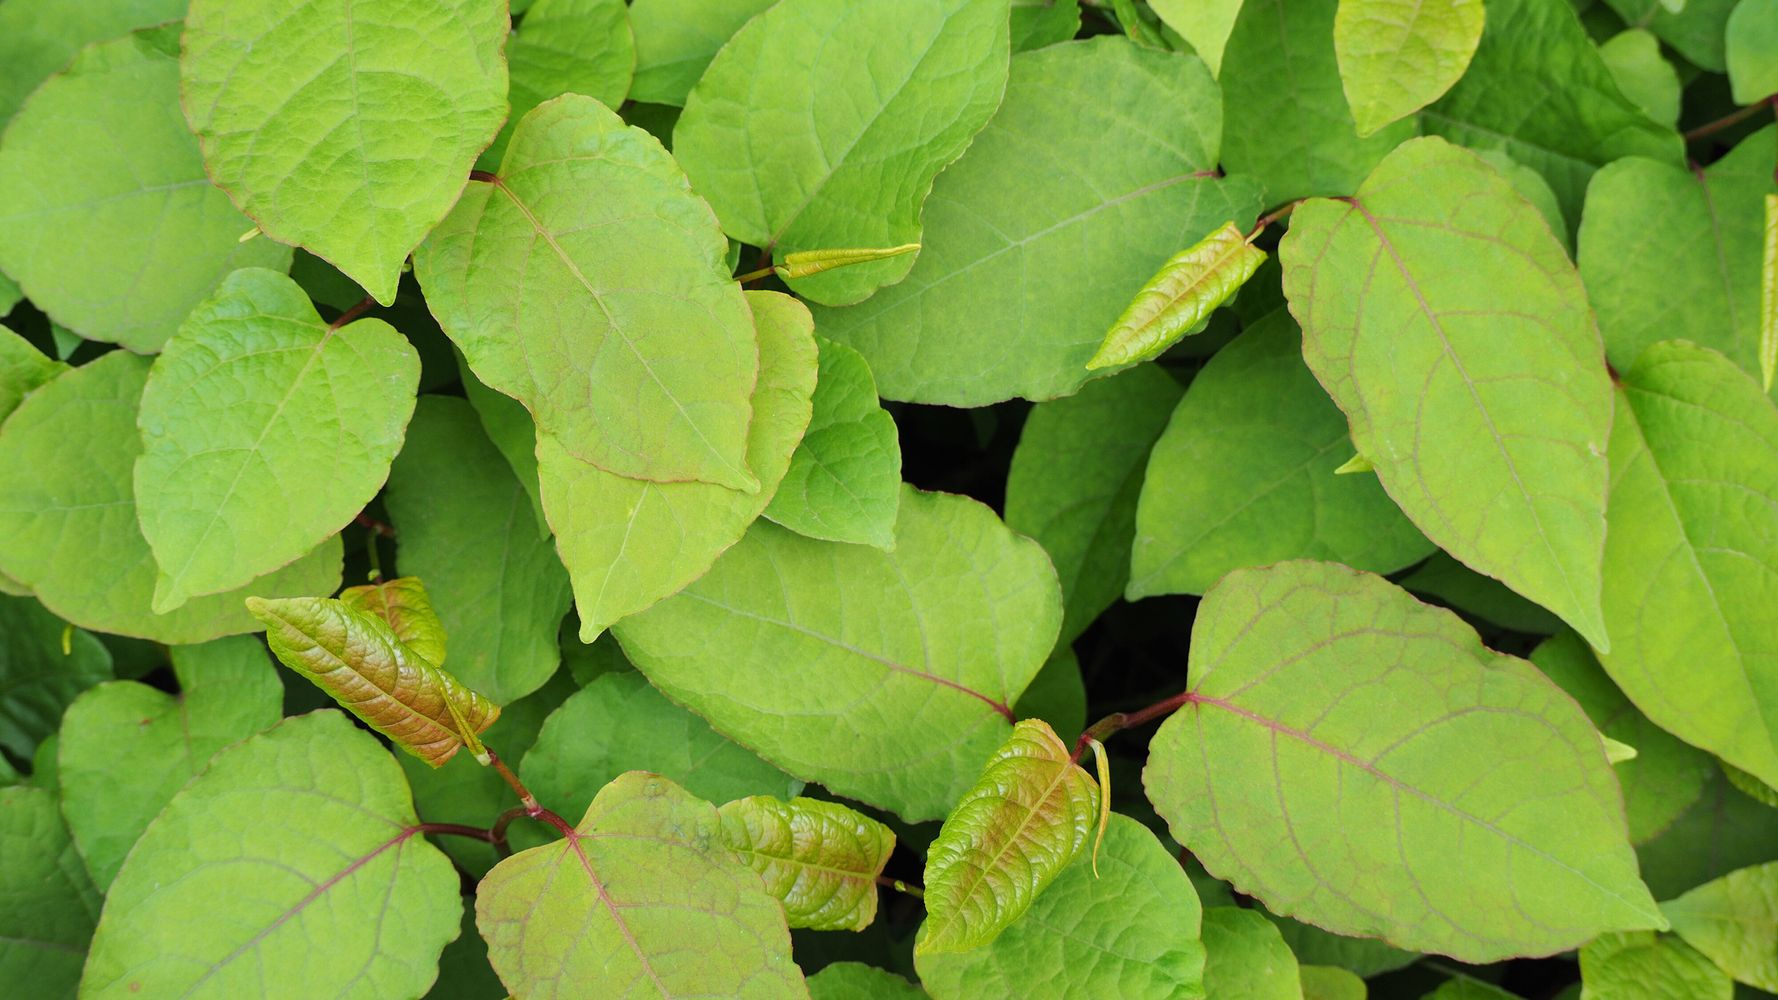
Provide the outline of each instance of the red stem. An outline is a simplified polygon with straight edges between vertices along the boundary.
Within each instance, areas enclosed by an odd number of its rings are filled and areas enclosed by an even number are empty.
[[[1246,240],[1251,241],[1264,231],[1268,226],[1289,216],[1304,199],[1299,199],[1288,202],[1274,211],[1263,216],[1258,220],[1253,228],[1247,235]]]
[[[366,513],[361,512],[354,517],[354,523],[363,528],[381,537],[394,537],[396,533],[392,526],[388,524],[370,517]]]
[[[578,836],[574,828],[558,815],[542,806],[518,777],[491,748],[484,747],[489,763],[517,794],[524,805],[518,810],[510,810],[502,815],[497,822],[493,832],[501,837],[496,844],[503,843],[505,830],[517,811],[528,817],[545,822],[557,829],[566,838],[573,839]]]
[[[378,303],[374,298],[367,296],[346,310],[327,327],[329,332],[335,331],[351,322]]]
[[[420,823],[415,829],[420,833],[432,833],[461,836],[484,841],[490,843],[495,843],[493,831],[466,825],[447,823]]]
[[[1771,108],[1778,112],[1778,94],[1766,99],[1738,109],[1730,114],[1687,131],[1683,135],[1684,140],[1688,143],[1708,136],[1728,128],[1756,114],[1763,109]]]
[[[1196,698],[1192,692],[1186,691],[1133,712],[1112,714],[1099,720],[1082,733],[1077,740],[1072,755],[1073,761],[1078,762],[1090,741],[1096,739],[1102,742],[1115,733],[1142,725],[1157,718],[1170,714]]]

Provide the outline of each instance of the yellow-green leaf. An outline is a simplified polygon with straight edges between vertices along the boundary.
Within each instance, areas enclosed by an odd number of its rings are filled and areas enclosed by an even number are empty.
[[[1778,195],[1767,193],[1764,198],[1764,236],[1762,262],[1759,363],[1763,389],[1769,393],[1773,384],[1775,371],[1778,367]]]
[[[916,953],[967,951],[991,942],[1022,913],[1081,850],[1094,826],[1100,791],[1046,722],[1022,719],[986,765],[979,779],[952,811],[928,851],[925,872],[925,902],[929,914],[916,945]]]
[[[784,280],[802,278],[837,268],[887,259],[918,251],[921,245],[916,242],[887,248],[825,249],[785,253],[781,262],[772,269]]]
[[[340,601],[320,598],[263,599],[247,598],[248,611],[266,625],[268,645],[281,662],[320,686],[360,719],[407,751],[434,766],[443,765],[464,743],[457,716],[476,734],[486,729],[499,716],[500,708],[461,686],[456,680],[406,647],[383,619],[354,610]]]
[[[1232,297],[1266,258],[1266,254],[1251,245],[1242,231],[1229,221],[1197,243],[1169,258],[1143,287],[1107,333],[1097,353],[1085,363],[1090,370],[1140,363],[1158,356],[1178,340],[1195,331],[1213,310]]]
[[[887,826],[837,803],[799,797],[787,802],[767,796],[752,796],[720,806],[723,840],[762,877],[769,892],[782,901],[790,927],[824,930],[864,930],[876,916],[878,895],[876,883],[895,845],[895,835]]]
[[[1479,44],[1484,26],[1484,0],[1340,0],[1334,24],[1334,43],[1344,90],[1360,136],[1366,136],[1438,99],[1463,75]]]
[[[1767,991],[1778,991],[1778,861],[1737,870],[1694,889],[1661,906],[1677,934],[1739,982]]]

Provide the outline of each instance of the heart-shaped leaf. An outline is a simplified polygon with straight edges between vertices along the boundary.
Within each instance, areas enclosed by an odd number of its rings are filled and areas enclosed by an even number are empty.
[[[877,912],[878,892],[876,883],[895,845],[895,834],[885,825],[837,803],[798,797],[787,802],[767,796],[752,796],[720,806],[723,839],[750,867],[759,872],[769,891],[783,902],[789,926],[819,930],[862,930],[870,925]]]
[[[916,945],[916,954],[967,951],[990,943],[1023,914],[1083,848],[1098,814],[1101,790],[1071,758],[1069,749],[1042,720],[1022,720],[990,759],[974,785],[951,812],[927,853],[924,892],[928,916]]]

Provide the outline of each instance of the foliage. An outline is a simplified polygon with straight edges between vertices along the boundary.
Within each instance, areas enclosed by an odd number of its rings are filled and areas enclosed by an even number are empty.
[[[1778,0],[0,0],[0,993],[38,998],[748,998],[754,1000],[1501,1000],[1723,1000],[1778,995]]]

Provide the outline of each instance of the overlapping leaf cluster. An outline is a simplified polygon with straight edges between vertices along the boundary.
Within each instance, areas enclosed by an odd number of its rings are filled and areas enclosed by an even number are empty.
[[[851,0],[0,0],[0,802],[0,993],[49,997],[1335,998],[1567,996],[1699,1000],[1778,993],[1778,135],[1778,1],[1765,0]]]

